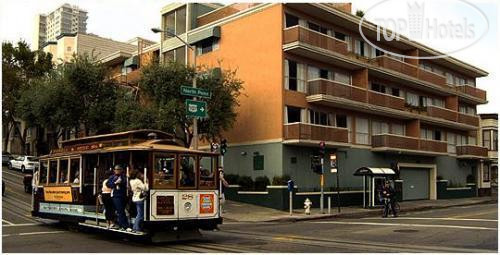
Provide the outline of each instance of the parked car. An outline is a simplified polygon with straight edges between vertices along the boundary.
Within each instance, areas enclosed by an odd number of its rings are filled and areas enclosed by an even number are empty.
[[[11,159],[13,159],[13,156],[8,152],[2,152],[2,165],[8,165]]]
[[[38,166],[38,162],[36,161],[36,157],[30,156],[19,156],[9,161],[11,162],[8,164],[9,169],[13,169],[20,170],[24,173],[28,171],[34,172],[32,171]]]

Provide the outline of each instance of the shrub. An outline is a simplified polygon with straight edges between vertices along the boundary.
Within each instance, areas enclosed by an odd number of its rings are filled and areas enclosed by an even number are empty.
[[[251,177],[249,176],[240,176],[238,179],[238,185],[240,185],[240,189],[248,191],[253,189],[254,185],[254,183]]]
[[[238,183],[239,175],[235,174],[224,174],[224,176],[225,180],[229,183],[227,184],[234,185]]]
[[[274,176],[272,181],[272,185],[287,185],[288,180],[290,180],[291,179],[289,175],[284,175],[282,176]]]
[[[255,190],[259,191],[263,191],[266,190],[267,186],[270,185],[270,181],[268,177],[264,176],[258,176],[260,177],[256,177],[254,185],[255,186]]]

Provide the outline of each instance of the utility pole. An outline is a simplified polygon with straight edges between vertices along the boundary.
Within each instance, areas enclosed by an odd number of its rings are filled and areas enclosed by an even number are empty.
[[[320,185],[321,189],[320,194],[320,213],[323,214],[324,212],[324,163],[325,149],[326,145],[324,141],[321,141],[319,145],[320,145],[320,149],[321,165]]]

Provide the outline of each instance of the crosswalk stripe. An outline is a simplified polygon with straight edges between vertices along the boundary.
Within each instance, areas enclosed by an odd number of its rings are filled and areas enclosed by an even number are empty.
[[[397,223],[392,223],[370,222],[344,222],[330,221],[326,222],[322,221],[317,221],[319,222],[312,222],[310,223],[323,224],[328,224],[349,225],[367,225],[388,226],[397,226],[416,227],[437,228],[450,228],[463,229],[484,230],[489,230],[498,231],[498,229],[496,228],[480,227],[468,226],[446,225],[439,225],[423,224],[419,224]]]
[[[362,218],[365,219],[374,219],[393,220],[439,220],[458,221],[475,221],[494,222],[498,222],[498,220],[492,219],[481,219],[461,218],[455,218],[451,217],[447,218],[436,218],[416,217],[404,217],[390,218],[370,217],[368,218]]]

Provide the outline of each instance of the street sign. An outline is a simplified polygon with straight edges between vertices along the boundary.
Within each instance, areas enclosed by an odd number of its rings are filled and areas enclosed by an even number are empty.
[[[197,88],[186,86],[181,86],[181,95],[197,97],[206,98],[211,98],[211,93],[209,90]]]
[[[187,99],[186,102],[186,114],[188,117],[192,117],[205,118],[207,115],[207,106],[206,102],[202,101],[196,101]]]

